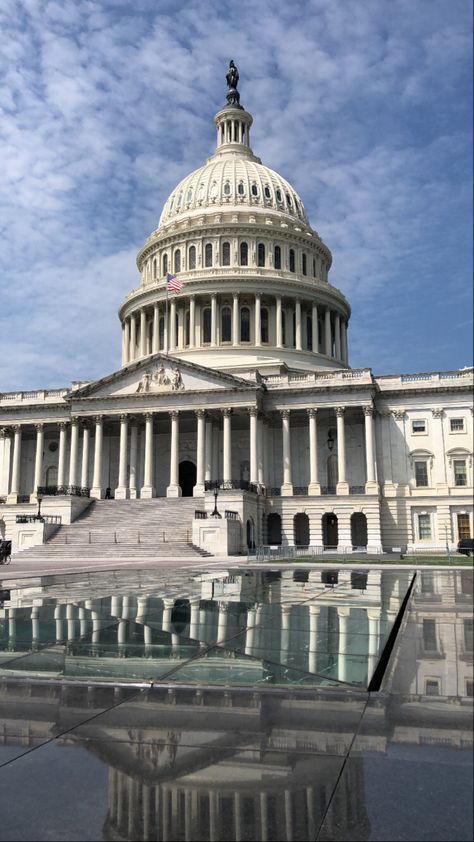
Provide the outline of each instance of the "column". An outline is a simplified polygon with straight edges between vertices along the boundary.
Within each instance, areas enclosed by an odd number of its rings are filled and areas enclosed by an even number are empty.
[[[191,639],[198,640],[200,632],[200,597],[196,597],[189,600],[190,606],[190,627],[189,634]]]
[[[257,422],[257,477],[259,485],[264,486],[264,438],[263,415],[259,414]]]
[[[275,329],[276,336],[276,348],[282,348],[282,301],[281,296],[276,296],[276,331]]]
[[[302,342],[301,319],[301,302],[299,298],[296,298],[295,303],[295,346],[296,350],[302,350]]]
[[[146,313],[143,308],[140,312],[140,356],[142,357],[146,356]]]
[[[258,468],[257,464],[258,456],[258,444],[257,429],[258,411],[256,407],[249,410],[250,416],[250,483],[256,484],[258,481]]]
[[[128,497],[127,478],[127,455],[128,433],[128,417],[125,413],[120,416],[120,434],[119,457],[119,470],[118,485],[115,490],[115,499],[125,499]]]
[[[287,663],[288,657],[288,652],[290,640],[290,628],[291,610],[292,606],[288,604],[282,604],[280,609],[281,613],[281,626],[280,649],[280,660],[282,664]]]
[[[318,311],[317,304],[313,302],[312,309],[312,326],[313,348],[313,352],[318,352],[319,348],[319,332]]]
[[[30,501],[35,501],[37,498],[37,489],[42,483],[43,460],[44,440],[44,425],[40,423],[35,425],[36,433],[36,440],[35,463],[33,487],[32,493],[30,496]]]
[[[204,494],[205,464],[205,410],[200,409],[196,411],[197,423],[197,437],[196,460],[196,483],[193,490],[193,496],[200,496]]]
[[[310,463],[310,482],[308,488],[308,495],[320,495],[321,491],[318,476],[317,443],[317,409],[311,407],[308,411],[309,435]]]
[[[122,364],[125,365],[130,361],[130,323],[128,319],[125,319],[123,325],[124,323],[124,340],[123,353]]]
[[[145,413],[145,442],[143,486],[141,487],[140,498],[149,499],[155,496],[155,489],[153,484],[154,464],[153,431],[153,413]]]
[[[155,354],[159,352],[159,304],[155,302],[153,312],[153,322],[152,345],[152,353]]]
[[[58,466],[58,474],[57,479],[58,489],[65,486],[65,464],[66,446],[67,424],[66,422],[59,422],[59,443]]]
[[[232,459],[231,422],[232,408],[227,408],[222,411],[223,417],[223,482],[230,484],[232,479]]]
[[[368,645],[368,679],[367,684],[369,683],[373,675],[377,665],[380,639],[380,626],[381,608],[368,608],[367,611],[369,636]]]
[[[129,495],[130,499],[137,499],[137,478],[138,456],[138,431],[136,419],[132,417],[130,428],[130,458],[129,481]]]
[[[340,322],[341,322],[339,313],[335,313],[335,355],[336,359],[341,360],[341,347],[340,326]]]
[[[350,607],[346,606],[336,608],[339,620],[338,649],[338,673],[337,677],[339,681],[347,681],[347,659],[348,637],[348,624],[350,613]]]
[[[195,297],[191,296],[189,300],[190,312],[190,324],[189,347],[190,349],[195,347]]]
[[[233,293],[233,306],[232,329],[232,346],[239,346],[239,297],[237,293]]]
[[[179,485],[179,413],[176,411],[170,412],[171,422],[171,436],[170,459],[170,480],[167,489],[167,497],[181,497],[181,489]]]
[[[173,298],[170,303],[169,328],[169,348],[170,352],[176,350],[177,339],[176,332],[176,300]]]
[[[81,488],[88,488],[89,474],[88,470],[89,452],[90,429],[88,425],[84,424],[83,428],[82,451],[81,474]]]
[[[446,470],[446,463],[445,448],[443,438],[443,420],[444,412],[442,408],[432,408],[432,434],[433,448],[435,456],[432,474],[431,484],[435,485],[438,493],[449,494],[449,489]]]
[[[341,333],[342,355],[343,360],[347,365],[348,361],[348,352],[347,329],[347,322],[343,319],[341,323]]]
[[[366,482],[365,487],[366,493],[378,493],[378,485],[376,481],[375,467],[374,430],[374,410],[372,406],[364,406],[363,408],[365,419],[365,440],[366,462]]]
[[[293,496],[291,453],[290,426],[290,410],[281,410],[282,424],[282,439],[283,461],[283,484],[281,487],[281,496]]]
[[[317,647],[318,641],[317,637],[318,631],[318,621],[320,613],[320,606],[312,604],[309,607],[309,615],[310,625],[309,632],[308,671],[315,674],[317,671]]]
[[[332,347],[331,330],[331,311],[327,308],[325,312],[324,338],[325,344],[325,350],[324,352],[326,356],[331,356]]]
[[[336,407],[337,433],[337,446],[338,468],[338,482],[336,488],[336,494],[348,495],[349,491],[349,487],[346,478],[346,465],[345,442],[345,430],[344,419],[345,407]]]
[[[214,347],[217,345],[217,295],[213,294],[211,297],[211,346]]]
[[[227,637],[227,620],[228,614],[229,604],[224,602],[219,602],[218,607],[218,625],[216,642],[218,645],[224,643]]]
[[[77,486],[78,449],[79,431],[79,419],[75,416],[71,418],[71,429],[70,452],[69,475],[69,486]]]
[[[261,297],[258,292],[255,296],[255,346],[260,348],[261,344]]]
[[[136,316],[132,315],[130,318],[130,349],[129,360],[133,362],[136,358]]]
[[[206,433],[205,456],[205,482],[209,482],[213,479],[212,472],[212,453],[213,435],[212,437],[213,430],[213,426],[212,421],[207,420],[206,425]]]
[[[102,479],[102,463],[103,441],[103,416],[100,415],[95,417],[95,431],[94,454],[93,481],[90,496],[101,500],[103,496]]]

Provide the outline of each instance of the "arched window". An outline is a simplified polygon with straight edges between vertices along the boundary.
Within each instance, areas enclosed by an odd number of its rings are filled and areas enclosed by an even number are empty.
[[[290,249],[289,252],[289,266],[290,272],[295,272],[295,253],[294,249]]]
[[[165,321],[164,316],[161,316],[159,320],[159,349],[162,350],[164,349],[164,337]]]
[[[223,192],[225,196],[229,196],[231,192],[231,189],[230,184],[227,180],[224,185]]]
[[[251,188],[251,192],[252,196],[257,197],[258,195],[258,188],[256,184],[254,183],[252,183]]]
[[[232,337],[231,336],[231,308],[227,306],[224,306],[221,311],[221,342],[230,342]]]
[[[282,201],[282,196],[281,191],[282,190],[278,189],[276,191],[276,198],[279,203],[283,202]]]
[[[240,313],[240,342],[250,342],[250,309],[247,307],[242,307]]]
[[[189,204],[192,200],[193,196],[193,190],[194,189],[190,188],[187,193],[187,201]]]
[[[154,280],[157,276],[157,259],[155,258],[154,257],[152,267],[153,265],[152,275]]]
[[[207,307],[203,309],[202,319],[203,343],[211,343],[211,307]]]
[[[185,346],[189,346],[190,342],[190,313],[188,309],[185,313],[184,326],[184,342]]]
[[[243,266],[247,266],[248,264],[248,245],[245,241],[240,244],[240,265]]]
[[[307,314],[306,321],[306,329],[307,345],[307,349],[311,351],[313,348],[312,322],[312,317]]]
[[[180,193],[177,198],[176,207],[176,209],[179,209],[181,205],[182,197],[182,193]]]
[[[257,264],[260,268],[265,266],[265,246],[263,243],[259,243],[258,246],[258,253]]]
[[[168,255],[164,253],[162,260],[162,275],[165,277],[168,271]]]
[[[303,253],[302,258],[302,273],[303,275],[307,275],[307,259],[306,254]]]
[[[222,245],[222,265],[225,266],[229,266],[230,264],[230,243],[225,241]]]
[[[274,248],[274,268],[277,269],[281,269],[281,247],[277,245]]]
[[[205,267],[212,267],[213,263],[213,249],[212,244],[208,243],[207,243],[205,247]]]
[[[286,344],[286,314],[282,309],[281,318],[281,323],[282,343],[284,347]]]
[[[292,207],[292,203],[291,196],[290,197],[289,193],[286,193],[286,198],[288,206],[289,207],[291,208]]]
[[[269,312],[267,308],[261,308],[261,343],[268,343],[269,339]]]
[[[189,270],[195,269],[196,267],[196,248],[193,244],[189,249],[188,258],[188,262]]]
[[[174,254],[174,271],[177,275],[181,270],[181,253],[180,249],[177,249]]]
[[[264,192],[265,198],[269,199],[271,198],[271,194],[270,189],[268,185],[265,185],[264,190]]]
[[[239,195],[244,195],[245,191],[245,189],[244,185],[242,181],[240,181],[238,185],[238,187],[237,191]]]

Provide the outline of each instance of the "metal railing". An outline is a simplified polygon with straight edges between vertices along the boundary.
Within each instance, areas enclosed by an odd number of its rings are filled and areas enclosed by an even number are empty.
[[[186,529],[180,534],[175,531],[169,532],[165,530],[154,530],[151,532],[144,530],[114,530],[109,532],[89,530],[80,534],[76,533],[67,534],[67,532],[62,536],[57,534],[54,539],[54,544],[76,545],[76,546],[88,544],[100,545],[109,544],[135,545],[142,544],[154,545],[172,543],[189,543],[191,539],[190,536],[190,530]]]
[[[369,556],[365,547],[352,545],[346,546],[308,545],[261,545],[252,552],[248,553],[248,559],[261,562],[304,557],[308,557],[321,559],[325,556],[331,555],[338,559],[344,560],[346,557],[354,558],[361,555],[364,556],[372,557],[383,553],[382,547],[371,547],[371,552]]]
[[[90,497],[90,488],[73,485],[52,485],[50,486],[38,486],[37,491],[37,495],[44,497],[47,496],[69,496]]]
[[[224,512],[224,518],[230,520],[240,520],[239,513],[236,511],[226,509]],[[212,516],[212,513],[207,511],[201,510],[195,510],[194,515],[195,519],[206,519]]]
[[[40,515],[36,514],[32,515],[26,514],[20,514],[16,516],[16,524],[29,523],[40,522],[50,524],[61,524],[61,515]]]
[[[216,480],[206,480],[204,485],[205,491],[222,490],[239,490],[248,491],[259,494],[265,494],[265,486],[245,480],[237,480],[233,479],[224,481],[223,479],[218,479]]]

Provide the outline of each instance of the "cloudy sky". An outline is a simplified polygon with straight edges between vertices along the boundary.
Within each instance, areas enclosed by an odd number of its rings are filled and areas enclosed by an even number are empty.
[[[74,379],[93,379],[119,368],[121,339],[117,311],[123,296],[138,283],[135,254],[157,224],[164,201],[180,179],[204,162],[215,147],[214,113],[225,104],[225,75],[230,57],[239,66],[241,102],[254,115],[253,151],[290,181],[302,197],[312,224],[334,253],[330,279],[351,301],[350,356],[352,367],[371,366],[375,374],[456,369],[472,363],[471,0],[295,0],[275,4],[274,0],[57,0],[2,0],[0,7],[0,289],[0,391],[68,385]]]

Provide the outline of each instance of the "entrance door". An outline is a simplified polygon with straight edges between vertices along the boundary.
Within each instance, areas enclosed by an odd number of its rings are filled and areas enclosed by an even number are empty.
[[[296,546],[309,546],[309,539],[310,535],[309,524],[309,519],[307,513],[297,513],[294,518],[294,541]]]
[[[458,536],[460,540],[466,538],[471,538],[470,529],[470,523],[469,514],[465,513],[457,513],[458,532]]]
[[[272,512],[268,516],[267,522],[268,538],[268,544],[273,545],[281,545],[282,541],[281,518],[279,513]]]
[[[351,515],[351,539],[353,548],[362,547],[367,548],[367,520],[365,514],[360,512],[356,512]]]
[[[333,513],[325,513],[322,519],[323,543],[325,548],[337,548],[338,544],[338,521],[337,516]]]
[[[179,485],[180,485],[183,497],[193,496],[193,489],[196,483],[196,467],[191,461],[182,461],[179,465]]]

